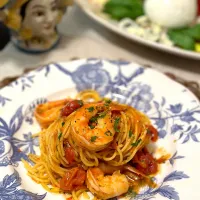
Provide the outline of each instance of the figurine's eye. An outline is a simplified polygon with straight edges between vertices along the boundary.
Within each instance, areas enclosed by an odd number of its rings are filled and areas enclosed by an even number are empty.
[[[44,16],[45,12],[44,14],[44,11],[38,11],[33,14],[38,17]]]
[[[51,10],[54,11],[56,11],[57,10],[57,6],[52,6]]]

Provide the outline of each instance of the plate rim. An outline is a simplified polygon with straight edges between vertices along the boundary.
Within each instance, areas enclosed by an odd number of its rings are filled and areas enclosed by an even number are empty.
[[[59,62],[59,61],[46,64],[44,64],[26,73],[22,74],[15,80],[10,83],[2,88],[0,88],[0,95],[1,93],[1,92],[6,90],[11,87],[9,86],[13,83],[19,80],[23,77],[33,73],[35,74],[39,71],[38,70],[45,68],[46,66],[50,66],[55,64],[59,64],[62,65],[68,63],[68,64],[82,61],[86,61],[91,59],[93,60],[110,61],[114,61],[121,62],[121,61],[116,59],[102,58],[93,57],[89,57],[87,58],[82,58],[74,60],[64,61]],[[187,90],[190,96],[192,95],[195,100],[200,104],[200,100],[192,91],[182,84],[172,79],[162,72],[156,69],[152,68],[145,67],[145,65],[134,61],[122,60],[127,62],[130,64],[136,65],[137,67],[141,67],[146,70],[153,71],[151,72],[156,73],[164,77],[169,81],[174,84],[176,84],[183,88]]]

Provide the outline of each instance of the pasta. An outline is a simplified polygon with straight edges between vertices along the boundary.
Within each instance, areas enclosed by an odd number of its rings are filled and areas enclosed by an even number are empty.
[[[109,99],[103,98],[95,91],[91,90],[87,90],[79,93],[76,99],[67,99],[45,103],[38,106],[35,111],[35,116],[42,129],[39,134],[40,146],[40,155],[34,155],[30,154],[29,158],[34,164],[28,162],[23,160],[24,164],[29,176],[36,182],[42,185],[47,191],[57,193],[71,193],[73,199],[77,199],[86,191],[92,192],[95,197],[99,199],[107,199],[125,194],[130,189],[137,193],[139,189],[144,183],[154,187],[154,183],[148,178],[157,174],[158,168],[158,163],[147,150],[146,145],[151,141],[155,142],[158,138],[156,129],[152,126],[148,117],[130,106],[113,102]]]

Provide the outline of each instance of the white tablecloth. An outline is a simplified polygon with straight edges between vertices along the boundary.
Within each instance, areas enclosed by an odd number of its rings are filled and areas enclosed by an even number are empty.
[[[21,74],[24,69],[29,67],[33,67],[52,62],[66,61],[74,57],[86,58],[91,57],[118,59],[120,58],[143,64],[147,64],[163,72],[171,72],[186,79],[200,82],[200,61],[179,57],[148,48],[145,46],[137,44],[121,37],[111,32],[95,22],[94,22],[83,13],[78,7],[74,6],[68,10],[68,12],[59,26],[59,29],[63,36],[61,43],[57,48],[48,53],[37,55],[32,55],[23,53],[14,48],[12,44],[9,44],[0,54],[0,81],[5,77]]]

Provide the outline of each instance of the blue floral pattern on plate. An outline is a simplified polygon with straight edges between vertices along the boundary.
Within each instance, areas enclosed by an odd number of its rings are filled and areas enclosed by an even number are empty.
[[[23,76],[18,79],[10,84],[9,86],[14,87],[19,85],[20,86],[22,91],[23,91],[28,88],[30,88],[33,83],[34,85],[34,75],[26,75],[28,76]]]
[[[45,198],[46,194],[40,195],[29,192],[25,190],[17,188],[21,185],[21,179],[17,171],[14,171],[14,173],[10,175],[6,175],[0,183],[0,194],[1,200],[16,200],[20,199],[27,200],[41,200]]]
[[[180,171],[174,171],[164,178],[162,185],[158,188],[155,189],[149,188],[143,193],[135,196],[135,199],[145,200],[149,200],[154,198],[156,194],[159,194],[161,196],[168,198],[168,199],[179,200],[179,196],[177,192],[174,188],[168,185],[163,185],[166,183],[171,181],[180,180],[185,178],[189,178],[189,176]]]
[[[22,77],[0,91],[0,106],[2,106],[3,112],[0,116],[0,166],[3,171],[1,175],[0,190],[0,195],[1,199],[43,199],[49,195],[44,191],[42,195],[35,194],[38,193],[31,190],[33,182],[29,184],[30,191],[18,188],[21,184],[24,175],[22,171],[21,159],[28,159],[27,154],[36,152],[40,143],[37,138],[33,138],[32,135],[38,128],[33,115],[34,108],[39,104],[47,101],[48,96],[60,90],[65,90],[68,88],[73,88],[77,91],[90,88],[95,89],[102,95],[107,96],[122,103],[126,103],[147,114],[159,131],[159,140],[163,141],[170,137],[174,137],[177,144],[177,150],[174,152],[169,160],[169,164],[172,169],[163,179],[158,188],[147,188],[134,198],[145,200],[162,197],[176,200],[180,199],[180,195],[175,188],[180,189],[178,184],[170,184],[176,180],[191,180],[190,172],[185,172],[182,165],[177,167],[178,163],[187,161],[192,158],[185,156],[182,145],[188,146],[192,141],[195,145],[199,144],[199,139],[200,127],[199,120],[200,109],[198,100],[186,89],[170,80],[163,75],[135,64],[123,61],[118,61],[94,59],[88,59],[71,62],[66,64],[58,63],[45,66]],[[165,83],[173,85],[174,94],[179,94],[179,98],[171,98],[169,91],[166,95],[163,89],[158,89],[160,82],[152,79],[152,75],[163,81],[163,87]],[[21,95],[26,99],[20,100],[16,95]],[[14,169],[13,175],[9,172],[10,167]],[[42,82],[44,89],[40,87]],[[44,87],[49,85],[51,82],[51,87]]]
[[[12,100],[8,98],[0,95],[0,106],[2,106],[2,107],[6,105],[7,101],[8,102]]]

